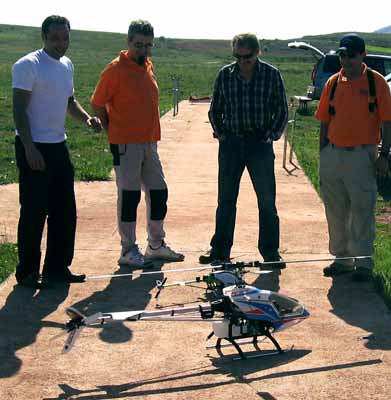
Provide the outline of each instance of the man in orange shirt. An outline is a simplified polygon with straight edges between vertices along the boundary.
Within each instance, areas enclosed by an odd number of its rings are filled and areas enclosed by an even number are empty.
[[[137,20],[130,24],[128,32],[127,48],[103,70],[90,102],[96,115],[100,116],[103,125],[108,132],[108,137],[113,158],[118,194],[117,210],[118,216],[118,224],[122,248],[118,264],[140,267],[144,265],[144,259],[150,260],[157,259],[172,261],[182,261],[185,257],[171,249],[164,241],[165,234],[163,224],[167,209],[168,190],[157,150],[157,142],[160,138],[159,91],[150,56],[153,45],[154,29],[148,21]],[[147,205],[147,218],[148,246],[143,256],[136,242],[136,225],[137,209],[141,196],[141,189],[145,190],[145,197]]]
[[[375,236],[375,209],[377,196],[376,175],[385,176],[388,172],[388,160],[391,143],[391,95],[385,79],[378,73],[369,69],[363,62],[366,53],[364,40],[356,34],[349,34],[342,37],[338,51],[342,69],[328,80],[321,96],[316,118],[321,121],[320,132],[320,187],[325,206],[329,232],[329,252],[337,257],[372,256]],[[370,257],[361,259],[335,261],[324,269],[324,276],[333,276],[353,271],[352,279],[356,281],[368,281],[371,277],[374,263]],[[382,131],[382,144],[379,154],[377,148],[381,138]]]

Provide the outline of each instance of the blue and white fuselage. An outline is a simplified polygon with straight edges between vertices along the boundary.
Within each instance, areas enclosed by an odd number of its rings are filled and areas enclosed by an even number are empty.
[[[240,310],[248,320],[256,320],[263,321],[270,324],[276,331],[282,330],[300,322],[309,316],[309,312],[297,300],[272,291],[259,289],[248,285],[242,286],[230,286],[223,289],[223,295],[229,298],[234,306]]]

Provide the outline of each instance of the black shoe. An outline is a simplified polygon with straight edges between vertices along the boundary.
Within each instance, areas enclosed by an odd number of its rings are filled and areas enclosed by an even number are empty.
[[[48,287],[52,286],[52,284],[57,282],[64,283],[81,283],[85,282],[86,278],[86,274],[76,274],[72,273],[69,269],[67,269],[63,271],[65,272],[54,274],[43,274],[42,281],[42,285]]]
[[[22,286],[35,288],[39,289],[40,288],[40,284],[38,280],[39,276],[39,275],[35,273],[31,273],[26,275],[22,274],[19,274],[18,271],[15,275],[18,284]]]
[[[84,274],[75,274],[73,273],[68,269],[67,268],[62,276],[62,280],[63,282],[74,283],[81,283],[85,282],[86,278],[86,275]]]
[[[286,264],[283,259],[278,252],[276,252],[271,254],[265,255],[263,256],[265,264],[267,262],[273,262],[274,264],[267,265],[270,266],[272,268],[280,269],[284,269],[286,268]]]
[[[357,267],[355,271],[353,272],[352,277],[352,281],[361,282],[367,282],[371,280],[373,275],[372,274],[372,269],[370,268],[361,267]]]
[[[342,275],[354,271],[354,266],[352,265],[347,265],[334,261],[329,266],[324,268],[323,270],[324,276],[329,277]]]
[[[217,251],[213,249],[210,249],[205,255],[201,255],[199,258],[199,263],[202,264],[212,264],[227,263],[231,262],[229,256],[222,254]]]

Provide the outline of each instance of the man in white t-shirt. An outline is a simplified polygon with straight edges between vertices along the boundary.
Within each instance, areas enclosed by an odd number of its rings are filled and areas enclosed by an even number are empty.
[[[13,111],[16,128],[15,150],[19,176],[20,215],[18,227],[18,243],[19,263],[16,270],[16,280],[20,285],[36,287],[49,286],[54,282],[83,282],[86,276],[74,274],[69,270],[73,258],[76,223],[76,208],[74,190],[74,172],[66,144],[65,119],[67,114],[98,132],[102,129],[99,118],[90,116],[75,99],[73,83],[73,65],[70,59],[64,56],[69,46],[70,34],[70,23],[66,18],[52,15],[46,18],[42,25],[42,38],[44,47],[23,57],[14,64],[12,69]],[[47,219],[47,242],[45,258],[42,273],[42,283],[39,283],[39,276],[41,254],[40,248],[44,224]]]

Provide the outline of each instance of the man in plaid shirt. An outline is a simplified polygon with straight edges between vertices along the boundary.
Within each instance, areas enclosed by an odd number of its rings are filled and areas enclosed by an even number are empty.
[[[211,241],[211,249],[198,260],[203,264],[229,261],[235,228],[236,206],[241,177],[246,166],[257,196],[259,212],[259,233],[258,248],[265,261],[281,261],[274,266],[282,269],[286,266],[279,253],[279,219],[275,203],[276,191],[274,168],[274,155],[272,142],[280,138],[289,118],[285,91],[281,75],[276,68],[258,59],[260,52],[259,41],[254,34],[246,33],[234,36],[232,43],[233,55],[237,61],[222,68],[217,76],[209,116],[213,129],[213,136],[219,140],[219,151],[218,204],[216,215],[215,233]]]

